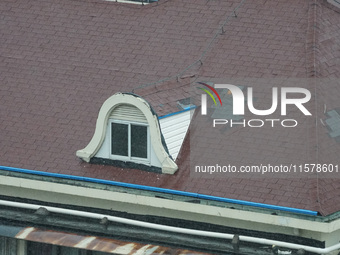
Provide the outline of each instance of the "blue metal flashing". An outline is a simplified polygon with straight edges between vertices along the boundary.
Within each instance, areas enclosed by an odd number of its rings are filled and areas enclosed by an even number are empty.
[[[193,109],[195,109],[198,107],[194,105],[192,106],[191,106],[184,108],[185,109],[177,112],[175,112],[161,116],[158,117],[158,119],[161,119],[176,115],[184,112],[189,111]]]
[[[59,174],[33,170],[24,169],[4,166],[0,166],[0,170],[29,174],[43,176],[58,178],[80,181],[84,181],[94,183],[116,186],[141,190],[157,192],[169,194],[178,195],[213,201],[216,201],[241,205],[250,206],[261,208],[268,209],[283,211],[300,214],[316,216],[319,212],[302,209],[273,205],[240,200],[213,196],[196,193],[182,191],[142,185],[113,181],[94,178],[85,177],[70,175]]]

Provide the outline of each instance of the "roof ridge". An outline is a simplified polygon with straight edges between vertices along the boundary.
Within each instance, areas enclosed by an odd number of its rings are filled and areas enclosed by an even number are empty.
[[[313,3],[309,3],[307,22],[308,22],[307,28],[306,39],[306,64],[307,78],[312,77],[319,77],[319,66],[317,63],[319,50],[320,20],[320,9],[321,5],[318,0],[309,0]]]

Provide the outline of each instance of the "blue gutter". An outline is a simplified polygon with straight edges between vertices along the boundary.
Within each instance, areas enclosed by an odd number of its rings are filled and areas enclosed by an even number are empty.
[[[184,108],[185,109],[177,112],[175,112],[161,116],[158,117],[158,119],[161,119],[176,115],[184,112],[189,111],[198,107],[194,105],[192,106],[191,106]]]
[[[35,175],[57,178],[88,182],[108,185],[127,188],[149,191],[157,192],[176,195],[191,197],[195,198],[222,202],[255,207],[269,209],[301,214],[308,215],[316,216],[319,212],[302,209],[293,208],[267,204],[252,202],[241,200],[219,197],[195,193],[163,188],[148,186],[133,184],[121,182],[105,180],[101,179],[61,174],[45,172],[18,168],[4,166],[0,166],[0,170],[2,170],[20,173]]]

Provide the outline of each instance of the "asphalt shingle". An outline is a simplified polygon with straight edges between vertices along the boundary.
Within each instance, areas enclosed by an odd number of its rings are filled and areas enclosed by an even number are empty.
[[[337,179],[253,179],[237,178],[214,180],[189,176],[190,158],[201,155],[197,148],[211,148],[206,157],[226,156],[243,162],[246,153],[248,162],[259,165],[264,160],[276,164],[282,162],[291,163],[303,159],[307,162],[317,159],[339,164],[340,144],[329,136],[323,125],[314,126],[315,120],[324,119],[324,103],[329,111],[339,107],[340,86],[336,79],[340,77],[339,61],[340,34],[339,11],[324,1],[319,1],[315,6],[313,1],[247,1],[236,11],[237,17],[231,16],[222,31],[220,27],[241,1],[172,0],[140,6],[95,0],[80,1],[24,0],[5,0],[0,2],[0,72],[0,119],[0,161],[1,165],[148,185],[271,204],[319,211],[327,215],[340,210],[340,187]],[[294,132],[266,129],[262,131],[237,128],[224,130],[231,149],[223,152],[223,141],[199,140],[196,149],[191,148],[199,128],[209,130],[208,123],[194,122],[178,159],[179,171],[173,176],[156,174],[133,169],[122,169],[112,166],[92,165],[81,161],[75,155],[76,151],[86,146],[93,134],[98,112],[103,102],[116,92],[134,92],[146,98],[160,116],[178,110],[177,101],[192,96],[192,86],[200,79],[229,78],[256,78],[323,78],[318,88],[312,83],[310,88],[315,89],[318,102],[310,104],[317,114],[313,120],[306,120],[301,127]],[[269,94],[264,91],[256,96],[266,98]],[[274,135],[278,136],[277,140],[270,139]]]

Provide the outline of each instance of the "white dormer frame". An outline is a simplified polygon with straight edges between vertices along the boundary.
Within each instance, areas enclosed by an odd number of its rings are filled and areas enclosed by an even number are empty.
[[[157,116],[152,112],[150,104],[142,98],[135,95],[129,94],[117,93],[105,101],[100,110],[97,120],[94,134],[88,145],[83,149],[77,151],[75,155],[87,162],[90,162],[91,158],[95,156],[98,151],[101,147],[108,131],[107,129],[110,115],[117,106],[124,104],[132,105],[140,110],[144,115],[147,121],[150,137],[150,143],[153,153],[159,162],[162,173],[173,174],[177,171],[178,167],[164,147],[162,140],[161,132]],[[132,123],[135,120],[131,120]]]

